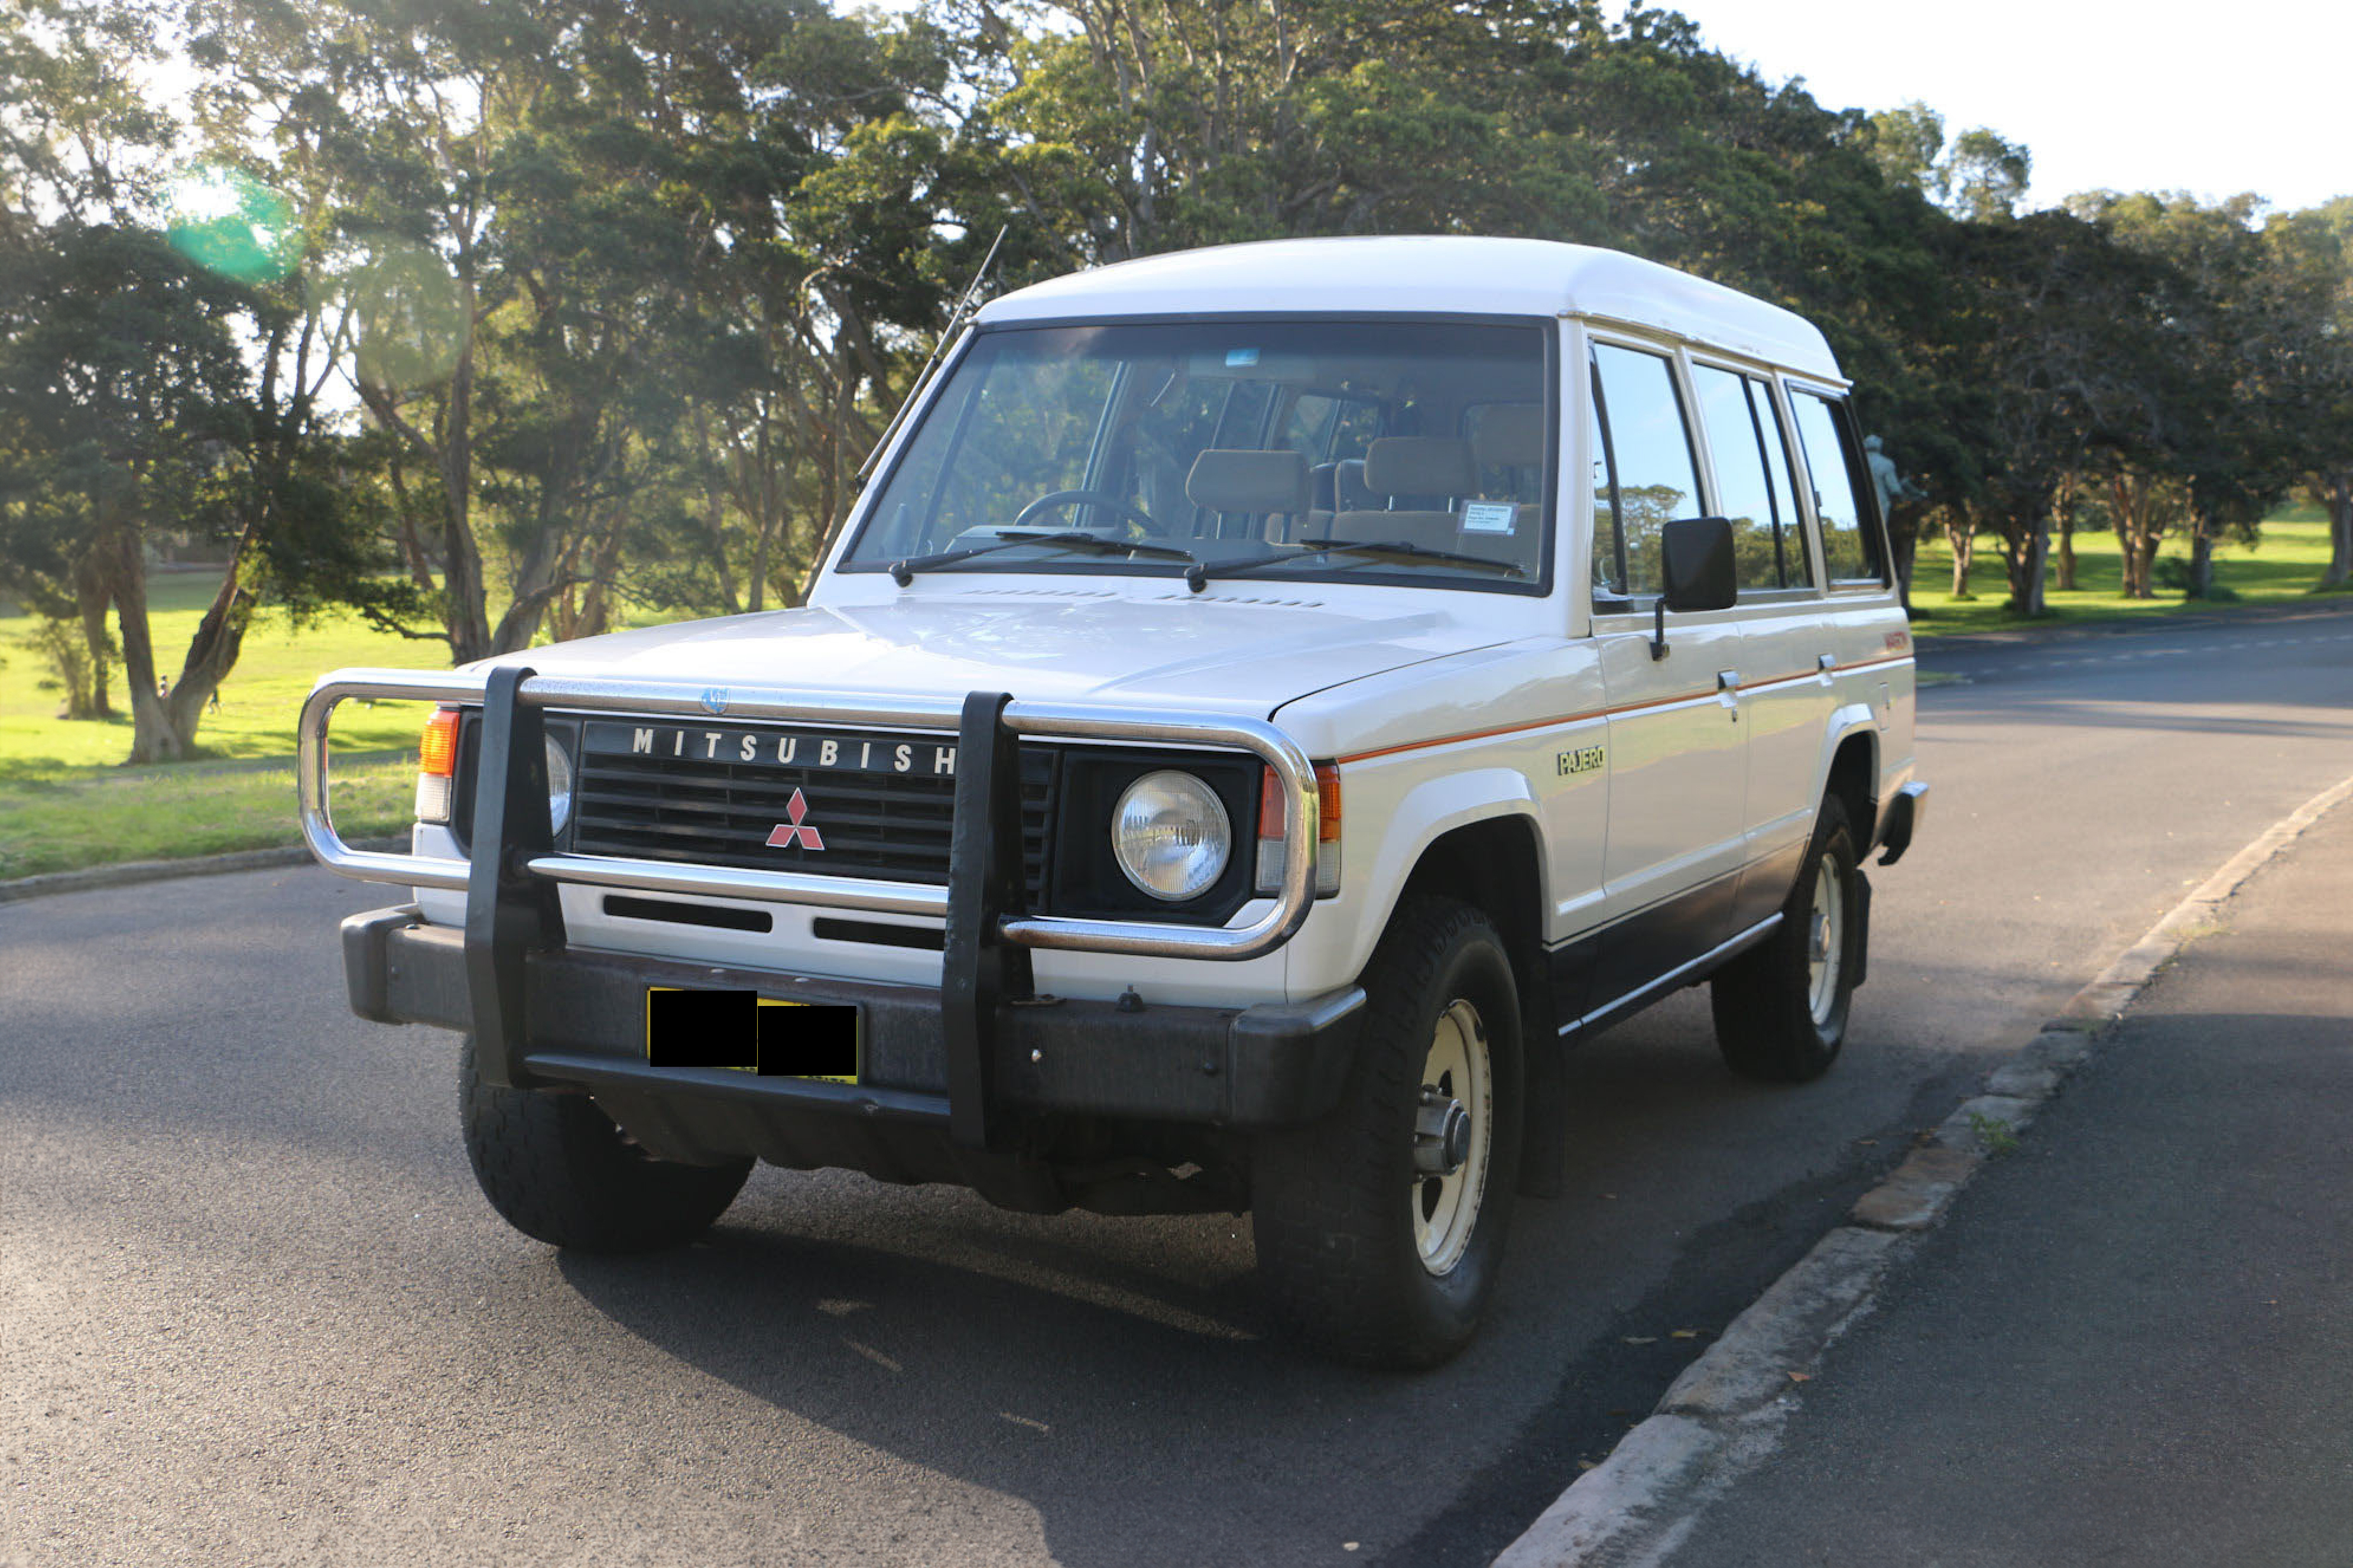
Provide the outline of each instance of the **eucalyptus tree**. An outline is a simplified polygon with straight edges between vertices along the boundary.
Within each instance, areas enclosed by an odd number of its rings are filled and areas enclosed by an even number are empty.
[[[14,325],[0,343],[0,447],[37,463],[44,498],[69,509],[80,570],[114,608],[133,720],[132,762],[168,760],[186,754],[195,730],[188,704],[201,705],[223,666],[206,648],[182,668],[181,689],[163,699],[147,608],[145,548],[155,531],[179,528],[196,511],[242,435],[240,394],[248,373],[230,320],[244,303],[234,287],[191,262],[153,230],[64,223],[47,229],[42,246],[0,275],[0,310]]]
[[[2306,496],[2323,510],[2329,524],[2330,559],[2318,585],[2336,589],[2353,580],[2353,197],[2341,197],[2317,207],[2274,216],[2265,226],[2264,237],[2291,300],[2290,318],[2296,326],[2288,346],[2306,423],[2296,467]]]
[[[2169,284],[2161,307],[2150,312],[2147,331],[2162,347],[2148,395],[2161,399],[2165,449],[2150,485],[2170,485],[2178,498],[2172,509],[2189,533],[2189,593],[2202,597],[2212,588],[2212,546],[2226,534],[2251,540],[2263,517],[2286,495],[2308,456],[2316,409],[2309,357],[2306,353],[2308,294],[2256,227],[2262,203],[2251,194],[2209,204],[2190,196],[2101,193],[2074,202],[2121,245],[2164,266]],[[2152,532],[2128,531],[2127,593],[2145,597],[2152,593],[2148,567],[2157,542]]]

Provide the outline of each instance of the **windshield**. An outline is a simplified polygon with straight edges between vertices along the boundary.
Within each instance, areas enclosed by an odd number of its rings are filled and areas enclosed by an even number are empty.
[[[1366,320],[1349,321],[1225,321],[990,330],[980,333],[923,417],[844,561],[847,569],[960,572],[1223,573],[1542,593],[1546,584],[1550,448],[1543,327]],[[1075,531],[1138,548],[1131,554],[1071,540]]]

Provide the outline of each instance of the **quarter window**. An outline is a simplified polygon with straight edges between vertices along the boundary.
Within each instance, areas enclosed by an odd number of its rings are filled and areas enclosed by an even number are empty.
[[[1597,580],[1622,595],[1655,595],[1662,587],[1660,541],[1665,521],[1697,515],[1699,489],[1688,424],[1670,362],[1660,354],[1599,343],[1594,348],[1597,416],[1600,423],[1608,468],[1597,487],[1609,489],[1613,506],[1596,510],[1595,569]]]
[[[1820,395],[1792,388],[1791,405],[1810,478],[1828,575],[1832,582],[1883,582],[1874,542],[1858,503],[1860,463],[1845,421],[1839,417],[1830,400]]]

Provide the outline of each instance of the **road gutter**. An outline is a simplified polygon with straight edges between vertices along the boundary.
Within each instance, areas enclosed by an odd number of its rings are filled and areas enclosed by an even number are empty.
[[[1854,1205],[1849,1217],[1765,1291],[1668,1390],[1652,1414],[1629,1432],[1604,1462],[1577,1479],[1494,1563],[1493,1568],[1630,1568],[1664,1562],[1710,1503],[1776,1452],[1784,1426],[1829,1347],[1872,1309],[1884,1277],[1914,1249],[1992,1152],[2004,1146],[2094,1050],[2100,1038],[2158,973],[2188,945],[2216,926],[2221,906],[2256,871],[2353,794],[2349,776],[2282,818],[2229,860],[2109,964],[1984,1080],[1982,1092],[1960,1103],[1920,1149]]]

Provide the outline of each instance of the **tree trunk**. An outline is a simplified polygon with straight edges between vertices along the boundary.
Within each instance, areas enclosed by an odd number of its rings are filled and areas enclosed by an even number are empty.
[[[2200,519],[2193,527],[2189,584],[2186,597],[2205,600],[2211,596],[2213,584],[2213,558],[2214,532],[2206,520]]]
[[[74,585],[82,634],[89,651],[90,675],[87,700],[69,700],[69,719],[105,720],[113,716],[109,691],[109,659],[105,616],[111,600],[98,548],[93,546],[75,566]]]
[[[166,721],[184,754],[191,752],[209,700],[236,664],[256,600],[253,592],[241,584],[242,565],[259,531],[259,517],[250,518],[231,552],[221,584],[190,642],[179,677],[164,704]]]
[[[2155,598],[2153,584],[2153,563],[2162,541],[2162,533],[2153,529],[2137,528],[2131,531],[2126,563],[2126,597],[2147,600]]]
[[[2326,476],[2326,500],[2330,522],[2331,561],[2318,585],[2323,588],[2338,588],[2353,579],[2353,468],[2340,468]]]
[[[2060,591],[2072,592],[2076,590],[2076,563],[2073,541],[2077,506],[2079,477],[2071,472],[2062,481],[2053,512],[2058,532],[2057,570],[2056,586]]]
[[[2009,609],[2016,616],[2031,618],[2044,614],[2044,578],[2049,543],[2044,508],[2039,504],[2026,509],[2024,516],[2004,533],[2004,562],[2010,592]]]
[[[1969,579],[1973,560],[1975,528],[1973,524],[1947,523],[1946,531],[1951,552],[1952,573],[1951,596],[1957,599],[1973,598],[1969,587]]]
[[[104,551],[109,588],[115,606],[133,722],[132,746],[127,760],[132,764],[179,760],[185,754],[186,745],[172,726],[155,667],[143,577],[143,564],[137,531],[126,526],[111,530],[99,547]]]
[[[491,635],[480,548],[470,528],[471,453],[470,441],[470,400],[474,347],[470,333],[461,348],[451,377],[438,465],[444,500],[443,581],[445,598],[444,622],[451,644],[454,664],[465,664],[497,652]],[[465,292],[470,324],[473,295],[470,286]]]

